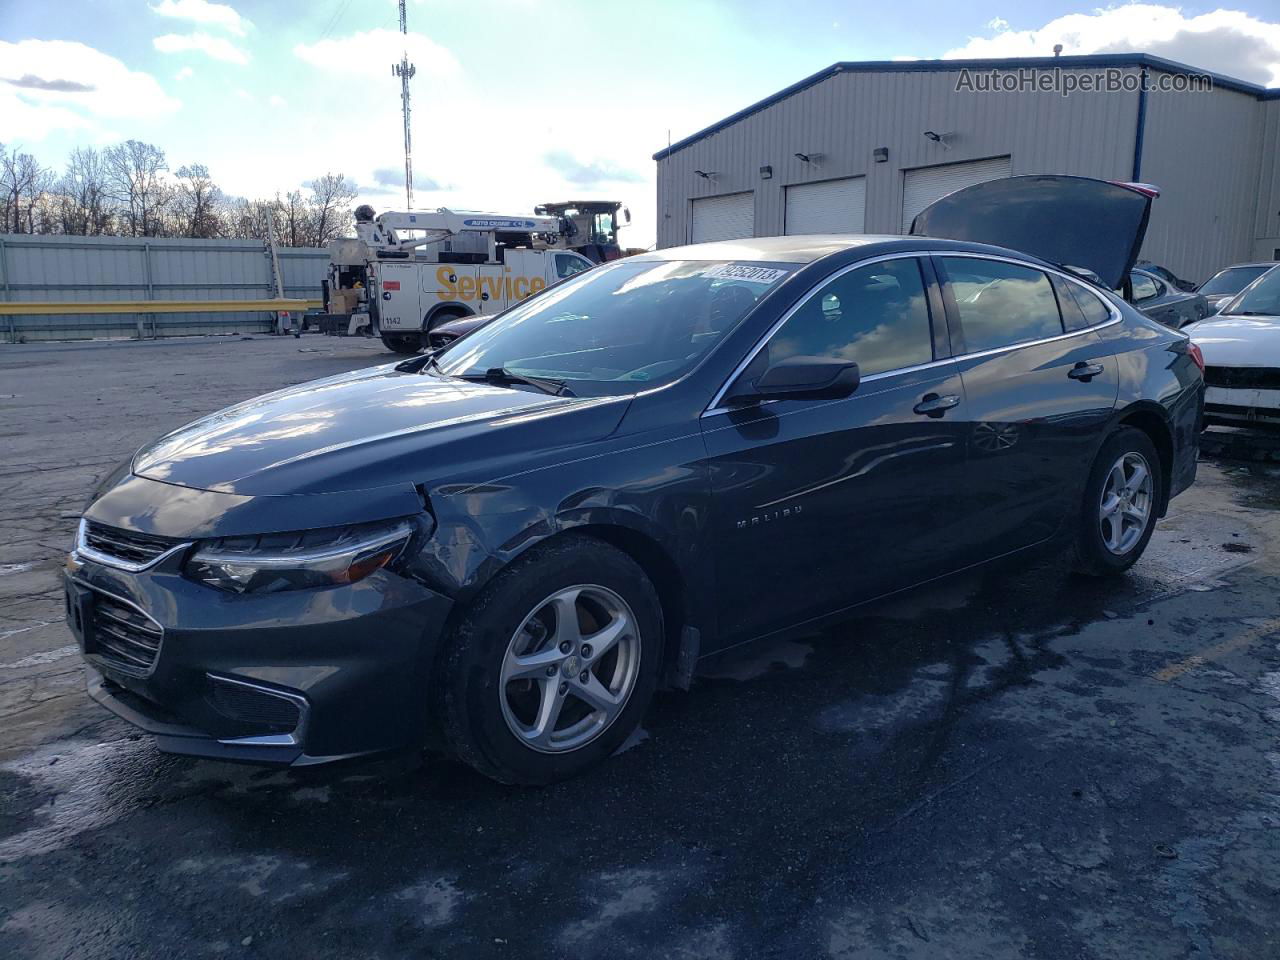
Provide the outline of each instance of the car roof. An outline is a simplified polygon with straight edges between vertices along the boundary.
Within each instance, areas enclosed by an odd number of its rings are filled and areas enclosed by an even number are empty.
[[[1273,268],[1280,265],[1280,261],[1259,261],[1255,262],[1244,262],[1232,264],[1224,267],[1214,274],[1237,268],[1256,267],[1264,267]]]
[[[946,250],[993,253],[1015,257],[1033,262],[1043,262],[1032,255],[986,244],[917,236],[846,234],[816,234],[807,235],[760,237],[702,243],[666,248],[627,258],[634,260],[685,260],[752,261],[795,263],[810,263],[828,256],[857,249],[868,257],[899,252]]]

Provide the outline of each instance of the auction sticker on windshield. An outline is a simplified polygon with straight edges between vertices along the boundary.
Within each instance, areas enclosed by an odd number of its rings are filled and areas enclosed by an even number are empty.
[[[787,270],[742,264],[725,263],[707,270],[701,275],[706,278],[730,279],[765,284],[771,284],[788,274]]]

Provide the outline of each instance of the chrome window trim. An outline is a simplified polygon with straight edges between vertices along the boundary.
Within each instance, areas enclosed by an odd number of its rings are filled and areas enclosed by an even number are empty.
[[[292,732],[285,734],[278,734],[218,739],[219,744],[239,746],[300,746],[302,741],[310,710],[310,703],[304,696],[259,684],[206,672],[207,679],[212,682],[226,683],[245,688],[292,702],[299,708],[299,720]]]
[[[933,368],[969,359],[979,358],[1061,340],[1106,328],[1120,322],[1124,318],[1114,304],[1090,288],[1089,284],[1065,271],[1047,265],[1043,266],[1014,258],[980,252],[922,250],[882,255],[854,262],[817,282],[762,336],[724,382],[699,418],[708,417],[728,412],[734,408],[719,405],[731,386],[784,324],[823,287],[851,270],[891,260],[928,257],[947,257],[992,260],[1056,275],[1075,284],[1103,303],[1109,313],[1109,320],[1051,337],[1017,343],[983,351],[969,352],[921,364],[879,372],[862,378],[860,382],[868,382],[891,376]]]
[[[91,560],[104,566],[132,573],[142,572],[159,564],[174,554],[186,549],[193,545],[190,541],[177,544],[151,560],[143,563],[131,562],[115,556],[104,554],[89,546],[87,542],[87,531],[88,519],[82,517],[78,527],[75,545],[72,552],[73,557]]]

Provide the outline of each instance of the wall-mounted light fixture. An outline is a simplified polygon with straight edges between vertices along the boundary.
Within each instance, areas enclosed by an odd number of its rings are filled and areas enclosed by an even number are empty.
[[[873,160],[877,163],[887,162],[889,154],[888,147],[876,147],[873,152]]]
[[[704,179],[711,179],[717,176],[716,172],[705,172],[701,170],[695,170],[694,173],[698,176]]]
[[[799,152],[794,154],[795,157],[803,162],[808,163],[812,161],[811,155]]]
[[[773,174],[772,165],[762,165],[759,169],[760,178],[766,180],[772,178]]]
[[[923,134],[927,139],[940,145],[944,150],[948,150],[950,147],[948,139],[952,134],[944,133],[938,133],[931,130],[926,130]]]

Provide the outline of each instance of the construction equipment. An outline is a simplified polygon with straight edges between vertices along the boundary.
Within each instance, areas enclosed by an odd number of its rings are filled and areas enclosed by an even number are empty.
[[[575,226],[562,217],[457,212],[442,208],[435,211],[389,211],[377,216],[371,207],[364,205],[356,209],[356,238],[343,238],[330,244],[330,268],[324,287],[325,315],[319,320],[322,331],[344,335],[379,335],[388,348],[400,353],[415,353],[425,345],[427,335],[437,325],[465,316],[496,313],[555,282],[594,265],[585,256],[560,246],[563,235]]]
[[[618,239],[618,230],[631,222],[630,210],[618,201],[565,201],[539,204],[534,213],[545,216],[557,216],[573,227],[562,232],[557,247],[564,249],[573,249],[596,263],[617,259],[623,255]],[[625,222],[620,222],[620,213]]]

